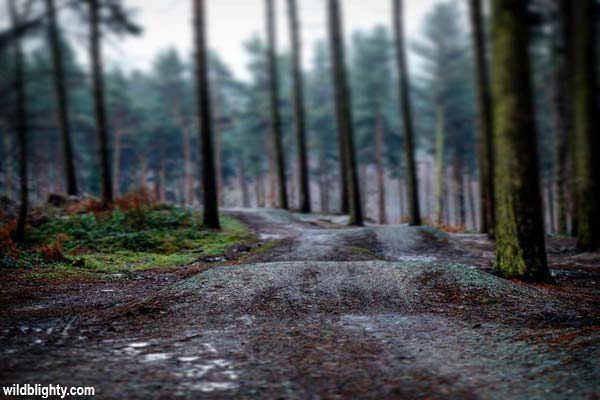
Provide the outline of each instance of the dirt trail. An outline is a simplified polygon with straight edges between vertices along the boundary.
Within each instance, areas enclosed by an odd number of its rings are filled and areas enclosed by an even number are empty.
[[[23,329],[4,329],[0,344],[0,385],[27,382],[95,386],[99,398],[293,398],[433,398],[596,399],[600,391],[600,295],[597,286],[576,287],[565,285],[558,287],[530,286],[497,278],[485,271],[489,265],[489,248],[425,228],[387,227],[344,228],[338,221],[321,217],[297,217],[281,211],[234,211],[230,212],[264,236],[264,250],[235,265],[220,265],[182,280],[169,282],[159,291],[155,287],[134,300],[120,301],[95,311],[96,318],[80,316],[69,324],[41,319]],[[593,279],[598,276],[598,268],[587,268]]]

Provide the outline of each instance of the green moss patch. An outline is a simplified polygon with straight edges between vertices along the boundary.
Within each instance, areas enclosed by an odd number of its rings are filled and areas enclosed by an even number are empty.
[[[89,213],[67,215],[49,214],[39,226],[28,229],[26,242],[20,249],[19,257],[11,266],[21,266],[48,267],[61,274],[65,271],[88,273],[113,273],[175,267],[189,264],[206,257],[214,257],[225,253],[235,246],[255,239],[252,233],[239,221],[226,216],[221,216],[222,230],[218,231],[207,229],[203,226],[201,213],[180,208],[162,206],[145,210],[117,211],[99,214]],[[59,261],[46,259],[42,250],[46,246],[56,246],[58,242],[65,259]]]

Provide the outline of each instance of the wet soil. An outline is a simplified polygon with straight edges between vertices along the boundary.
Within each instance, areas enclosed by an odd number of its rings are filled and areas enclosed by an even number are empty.
[[[570,239],[548,239],[549,259],[557,285],[530,285],[504,280],[492,275],[493,245],[482,235],[449,235],[431,229],[398,226],[345,228],[343,217],[297,216],[282,211],[234,210],[229,212],[261,235],[263,241],[249,253],[241,253],[222,263],[203,263],[167,270],[140,272],[109,280],[24,278],[32,271],[0,271],[0,386],[18,383],[47,383],[96,387],[97,398],[120,399],[205,398],[396,398],[451,399],[455,398],[598,399],[600,388],[600,254],[577,255]]]

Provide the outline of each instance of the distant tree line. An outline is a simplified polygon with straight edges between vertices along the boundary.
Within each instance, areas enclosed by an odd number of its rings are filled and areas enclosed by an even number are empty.
[[[24,239],[29,201],[41,201],[53,191],[75,196],[87,193],[98,196],[103,207],[110,210],[120,193],[142,187],[153,190],[158,201],[203,206],[206,226],[219,229],[219,208],[229,206],[266,207],[350,214],[350,224],[407,222],[415,226],[425,223],[461,227],[486,233],[496,240],[496,269],[506,276],[535,281],[550,281],[544,246],[544,233],[576,236],[580,251],[600,249],[598,106],[598,3],[594,0],[470,0],[464,3],[445,1],[433,6],[418,41],[405,40],[404,0],[392,0],[389,26],[381,25],[345,38],[340,0],[326,0],[328,37],[314,44],[312,66],[302,66],[301,0],[265,0],[265,31],[245,42],[250,79],[240,81],[206,41],[207,26],[222,22],[205,19],[206,0],[192,0],[194,55],[188,60],[173,49],[163,49],[148,70],[128,72],[104,64],[102,49],[107,35],[136,35],[142,32],[123,0],[8,0],[11,27],[0,34],[0,128],[2,135],[2,185],[6,197],[20,201],[15,238]],[[80,65],[59,21],[65,12],[88,28],[89,66]],[[290,53],[277,52],[276,6],[285,6],[291,41]],[[418,69],[409,69],[409,55],[417,60]]]

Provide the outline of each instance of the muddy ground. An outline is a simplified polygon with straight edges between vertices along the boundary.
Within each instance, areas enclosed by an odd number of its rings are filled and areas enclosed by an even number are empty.
[[[185,398],[431,398],[598,399],[600,393],[600,254],[576,255],[569,239],[548,239],[549,259],[557,286],[535,286],[504,280],[492,275],[493,245],[481,235],[448,235],[432,229],[401,226],[346,228],[341,217],[298,216],[279,211],[233,211],[229,212],[261,235],[262,245],[222,263],[207,263],[166,270],[139,272],[112,280],[68,279],[22,279],[24,271],[4,270],[0,272],[0,386],[18,383],[40,383],[96,387],[97,398],[140,399]]]

